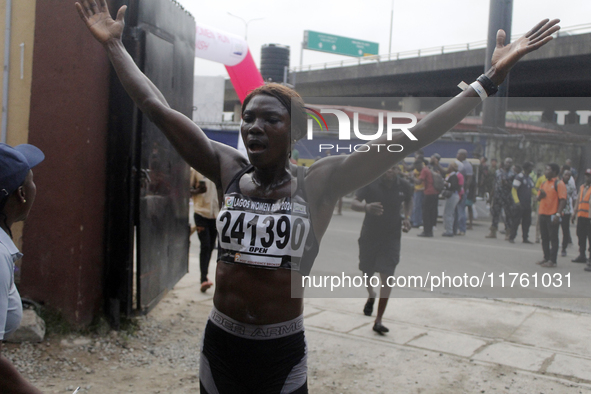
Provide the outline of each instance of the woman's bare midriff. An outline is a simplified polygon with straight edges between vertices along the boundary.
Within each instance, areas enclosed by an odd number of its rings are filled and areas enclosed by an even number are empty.
[[[218,260],[216,272],[216,288],[214,296],[214,305],[222,313],[238,321],[249,324],[258,325],[273,324],[291,320],[303,314],[303,295],[301,287],[301,275],[288,269],[267,269],[238,264],[230,264]],[[292,283],[296,289],[292,298]]]

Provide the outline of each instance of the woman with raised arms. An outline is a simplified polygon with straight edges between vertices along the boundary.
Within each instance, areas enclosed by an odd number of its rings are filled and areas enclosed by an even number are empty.
[[[104,0],[84,0],[76,4],[79,15],[97,41],[103,45],[124,87],[136,104],[162,131],[188,164],[214,182],[224,193],[224,205],[217,219],[220,247],[213,308],[204,333],[200,367],[201,393],[307,393],[307,353],[303,324],[303,293],[300,277],[309,273],[339,197],[351,192],[374,180],[410,153],[433,142],[460,121],[504,80],[512,66],[523,56],[547,43],[558,29],[558,20],[542,20],[527,35],[504,47],[505,34],[501,29],[497,35],[497,46],[492,58],[492,67],[472,85],[427,116],[411,130],[417,141],[411,141],[401,131],[388,142],[385,135],[369,144],[397,143],[404,146],[404,153],[394,153],[372,147],[368,152],[331,156],[317,162],[307,169],[290,167],[289,157],[294,143],[306,133],[306,116],[302,99],[295,91],[277,84],[269,84],[252,91],[243,102],[241,133],[248,155],[249,162],[235,149],[209,139],[193,121],[170,107],[161,93],[140,70],[126,51],[121,41],[126,5],[120,8],[114,21]],[[295,286],[292,298],[292,271]]]

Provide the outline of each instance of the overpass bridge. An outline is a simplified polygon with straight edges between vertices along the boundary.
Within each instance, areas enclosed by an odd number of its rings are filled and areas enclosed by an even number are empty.
[[[290,73],[290,81],[307,102],[314,103],[313,97],[364,97],[363,103],[367,107],[368,97],[375,97],[373,108],[400,108],[400,98],[432,98],[451,97],[459,93],[457,85],[460,81],[472,82],[483,72],[486,48],[449,52],[411,58],[387,60],[389,55],[357,60],[360,64],[348,66],[331,67],[328,63],[319,69],[313,66],[304,66],[302,70]],[[571,100],[565,99],[559,100],[561,107],[556,107],[551,110],[590,110],[589,101],[580,98],[591,97],[591,33],[572,35],[567,33],[556,38],[543,48],[528,55],[514,67],[509,78],[509,97],[529,97],[533,99],[509,101],[509,110],[547,110],[548,99],[538,102],[535,97],[546,97],[579,98]],[[234,111],[239,102],[231,84],[226,80],[224,111]],[[407,110],[417,111],[431,110],[438,100],[420,99],[407,99],[413,107]],[[348,105],[357,105],[352,98]],[[397,97],[389,102],[388,97]],[[578,108],[584,103],[585,108]]]

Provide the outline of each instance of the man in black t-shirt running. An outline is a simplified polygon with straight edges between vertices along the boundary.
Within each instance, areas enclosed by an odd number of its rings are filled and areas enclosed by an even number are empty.
[[[353,210],[366,212],[359,240],[359,269],[369,277],[379,272],[382,285],[380,292],[380,300],[373,330],[382,335],[389,331],[382,323],[382,318],[387,304],[391,289],[387,284],[387,277],[393,275],[399,261],[401,244],[401,230],[409,231],[411,227],[410,218],[412,211],[413,186],[399,176],[400,170],[398,166],[394,166],[374,182],[358,190],[352,205]],[[372,287],[368,287],[369,297],[364,309],[364,314],[370,316],[372,312],[376,294]],[[401,207],[404,202],[404,217],[402,217]]]

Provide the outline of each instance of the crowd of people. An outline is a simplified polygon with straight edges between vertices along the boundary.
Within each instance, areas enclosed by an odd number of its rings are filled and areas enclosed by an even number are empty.
[[[586,244],[588,239],[591,259],[591,219],[589,215],[589,207],[591,196],[591,169],[585,170],[585,180],[578,193],[576,185],[578,174],[570,159],[561,167],[554,163],[547,164],[545,170],[534,171],[535,166],[531,161],[516,165],[511,158],[505,158],[501,166],[497,167],[498,160],[480,157],[476,170],[467,158],[469,153],[464,149],[459,149],[454,160],[444,160],[436,153],[426,160],[422,150],[418,150],[412,159],[407,158],[393,167],[376,180],[356,192],[351,205],[352,210],[365,213],[359,240],[359,270],[369,277],[378,273],[382,284],[393,274],[400,260],[401,242],[401,233],[409,231],[411,227],[423,229],[417,236],[424,237],[433,237],[439,214],[439,202],[443,199],[443,231],[441,235],[445,237],[461,236],[472,229],[476,199],[486,203],[490,208],[492,224],[486,238],[497,238],[497,230],[500,222],[504,223],[504,230],[500,231],[508,242],[515,243],[520,227],[523,244],[531,244],[529,232],[535,212],[535,243],[541,243],[544,258],[537,263],[546,269],[556,267],[559,244],[559,232],[562,231],[561,255],[566,257],[568,245],[572,243],[569,226],[577,220],[577,233],[579,240],[579,255],[571,261],[578,263],[587,263],[585,271],[591,271],[591,266],[586,257]],[[380,288],[378,308],[373,330],[382,336],[390,330],[381,323],[391,290],[388,285]],[[376,294],[375,289],[368,287],[369,296],[363,308],[363,314],[372,316]]]
[[[441,235],[450,237],[456,235],[465,235],[466,231],[472,228],[473,216],[472,206],[475,200],[476,189],[473,181],[474,175],[473,167],[467,159],[468,152],[464,149],[459,149],[455,161],[443,166],[440,155],[436,153],[426,160],[422,151],[416,151],[413,164],[408,165],[402,164],[403,174],[414,184],[413,205],[413,212],[411,216],[411,225],[416,228],[422,227],[423,231],[417,236],[426,237],[433,237],[433,229],[436,225],[438,214],[438,203],[440,198],[446,199],[443,217],[445,232]]]
[[[467,230],[472,229],[475,203],[477,198],[490,207],[491,221],[490,231],[485,238],[497,238],[498,233],[504,234],[506,242],[514,243],[521,227],[521,239],[523,244],[542,243],[543,259],[537,263],[546,268],[556,268],[558,252],[563,257],[567,256],[567,247],[573,243],[570,228],[576,221],[576,233],[579,243],[579,253],[571,262],[587,263],[585,270],[591,272],[591,263],[587,258],[587,240],[589,240],[589,255],[591,259],[591,227],[589,213],[589,198],[591,194],[591,168],[585,171],[584,179],[579,178],[578,172],[569,158],[562,167],[555,163],[548,163],[543,170],[531,162],[515,163],[511,157],[505,158],[500,166],[496,158],[477,157],[480,162],[475,173],[473,166],[467,158],[468,152],[464,149],[459,149],[454,161],[442,165],[440,154],[435,154],[426,160],[421,149],[415,153],[413,162],[400,164],[401,175],[414,186],[413,207],[410,219],[413,228],[423,228],[418,237],[434,237],[433,230],[437,222],[439,200],[444,200],[442,237],[464,236]],[[530,227],[535,224],[535,240],[530,240]],[[504,229],[499,230],[500,222],[504,223]]]

